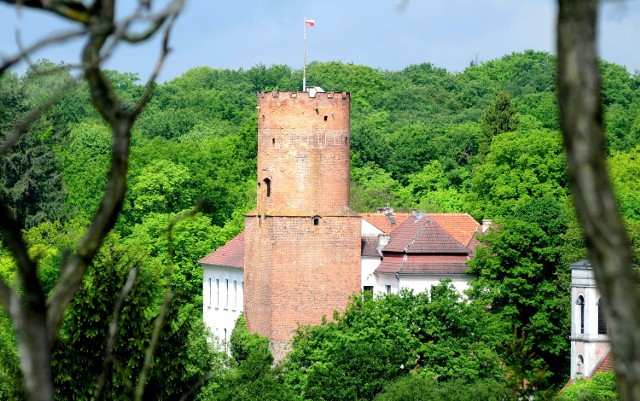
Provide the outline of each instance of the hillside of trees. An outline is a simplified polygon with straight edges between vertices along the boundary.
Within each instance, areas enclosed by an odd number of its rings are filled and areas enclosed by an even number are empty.
[[[491,219],[497,229],[485,237],[469,267],[478,276],[464,301],[444,282],[429,295],[407,293],[375,299],[354,296],[348,309],[316,327],[300,327],[291,356],[274,370],[264,341],[239,327],[231,341],[232,356],[217,351],[202,324],[202,271],[196,261],[242,231],[243,214],[255,206],[256,174],[257,91],[299,91],[303,72],[283,65],[258,65],[248,70],[219,70],[200,66],[170,81],[156,85],[151,99],[133,129],[128,190],[120,218],[90,270],[65,317],[54,353],[55,392],[59,399],[90,399],[101,371],[113,307],[132,267],[137,267],[140,277],[126,299],[113,352],[116,361],[108,390],[111,399],[131,399],[132,378],[141,368],[143,354],[166,287],[175,293],[160,339],[144,398],[179,399],[182,393],[201,400],[303,400],[409,400],[414,388],[441,395],[437,399],[460,399],[459,391],[477,395],[476,399],[512,399],[533,393],[546,398],[565,382],[569,373],[569,264],[587,256],[571,204],[558,117],[555,83],[556,57],[543,52],[527,51],[470,66],[456,74],[426,63],[391,72],[339,62],[313,63],[307,67],[307,83],[331,91],[349,91],[352,99],[351,133],[352,137],[351,208],[362,213],[388,204],[397,210],[470,213],[476,220]],[[111,133],[100,115],[93,109],[87,87],[75,84],[0,160],[0,191],[24,228],[31,256],[41,261],[39,273],[49,292],[60,273],[60,266],[100,202],[110,161]],[[603,60],[601,64],[609,168],[636,257],[640,261],[640,75]],[[58,88],[74,82],[69,70],[43,59],[21,76],[5,72],[0,78],[0,131],[3,137],[18,116],[41,103]],[[0,311],[0,399],[23,399],[24,393],[13,329],[5,311]],[[109,71],[126,109],[144,90],[135,74]],[[0,276],[9,282],[15,281],[15,262],[7,249],[0,247]]]

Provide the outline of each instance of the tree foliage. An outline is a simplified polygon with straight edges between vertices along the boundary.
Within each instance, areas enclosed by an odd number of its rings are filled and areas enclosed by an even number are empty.
[[[483,307],[463,301],[448,283],[433,287],[430,294],[403,292],[374,299],[367,293],[353,297],[345,312],[336,316],[336,322],[325,322],[318,326],[300,328],[294,339],[293,350],[284,364],[285,381],[298,393],[304,395],[305,399],[339,400],[348,399],[372,399],[390,383],[412,371],[425,373],[444,381],[457,379],[466,382],[474,382],[481,379],[495,379],[501,377],[501,368],[493,346],[502,341],[504,332],[499,322],[483,311]]]

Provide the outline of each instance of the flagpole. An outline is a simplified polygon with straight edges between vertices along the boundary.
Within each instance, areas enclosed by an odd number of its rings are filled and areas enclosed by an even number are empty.
[[[305,16],[304,21],[304,35],[303,33],[304,41],[304,51],[303,70],[303,92],[306,92],[306,32],[307,20]]]

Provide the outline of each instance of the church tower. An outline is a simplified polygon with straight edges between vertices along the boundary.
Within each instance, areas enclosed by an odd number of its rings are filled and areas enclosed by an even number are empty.
[[[590,261],[584,260],[571,264],[571,298],[572,302],[571,317],[571,378],[582,377],[591,377],[603,362],[610,349],[606,324],[601,306],[601,298],[596,286],[595,278]]]
[[[328,93],[312,91],[306,92],[268,92],[258,94],[258,139],[257,208],[245,216],[245,314],[249,330],[270,338],[272,351],[276,360],[281,360],[289,349],[291,340],[298,324],[319,324],[324,316],[331,320],[334,310],[344,310],[351,295],[359,290],[361,218],[349,208],[350,156],[350,95],[345,92]]]

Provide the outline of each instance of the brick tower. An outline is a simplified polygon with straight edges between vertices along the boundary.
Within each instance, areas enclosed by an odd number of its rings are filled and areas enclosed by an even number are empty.
[[[361,218],[348,207],[350,171],[350,98],[348,93],[267,92],[258,94],[258,182],[257,209],[245,215],[245,314],[249,330],[270,338],[272,351],[277,361],[283,358],[288,350],[294,331],[298,324],[318,324],[324,315],[330,319],[335,309],[344,310],[349,296],[359,290]]]

